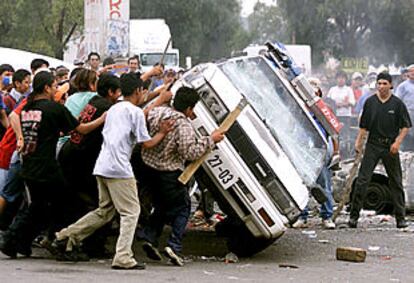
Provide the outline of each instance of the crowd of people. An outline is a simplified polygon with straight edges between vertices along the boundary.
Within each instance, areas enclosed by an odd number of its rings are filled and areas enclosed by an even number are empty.
[[[342,159],[352,158],[354,154],[354,142],[356,138],[358,130],[358,120],[362,112],[366,100],[377,92],[377,75],[383,71],[388,72],[386,69],[379,72],[371,69],[365,76],[359,72],[355,72],[349,75],[343,71],[339,71],[335,74],[335,78],[330,82],[325,76],[321,76],[321,79],[316,79],[318,86],[321,88],[325,102],[329,104],[340,121],[344,125],[340,135],[340,147]],[[407,105],[410,115],[414,116],[414,105],[412,95],[408,95],[413,93],[414,65],[402,69],[401,74],[392,75],[393,82],[392,85],[393,93],[403,101]],[[414,133],[410,131],[402,146],[402,150],[409,151],[414,150]]]
[[[374,170],[380,159],[384,165],[390,180],[391,197],[393,202],[398,228],[403,228],[407,226],[405,219],[405,207],[404,192],[402,184],[402,175],[398,151],[412,151],[414,147],[414,135],[412,130],[410,117],[414,117],[414,65],[409,65],[403,72],[400,78],[394,79],[388,72],[384,71],[379,73],[369,72],[365,78],[359,71],[352,74],[350,83],[348,83],[348,75],[343,71],[338,71],[335,76],[336,85],[330,87],[325,79],[323,84],[319,78],[310,78],[309,80],[315,91],[332,109],[343,126],[339,135],[339,140],[335,141],[329,140],[333,153],[330,155],[342,160],[355,157],[355,149],[361,151],[363,137],[370,133],[367,144],[367,149],[358,176],[351,204],[351,217],[349,227],[356,227],[363,201],[363,193],[367,188]],[[320,206],[319,211],[323,226],[327,229],[334,229],[336,225],[332,220],[334,201],[332,195],[332,164],[324,167],[317,181],[325,191],[328,200]],[[308,209],[306,208],[297,222],[293,224],[294,228],[308,228]],[[395,114],[397,118],[388,116],[389,113]],[[374,140],[381,139],[380,144]],[[378,96],[381,102],[375,101]],[[376,151],[371,149],[376,146]]]
[[[71,71],[62,65],[52,69],[44,59],[33,59],[30,71],[22,69],[16,70],[9,64],[0,65],[0,118],[2,131],[0,135],[0,230],[4,230],[0,239],[0,252],[14,259],[17,255],[31,256],[33,241],[46,248],[59,260],[82,261],[102,253],[113,219],[119,214],[119,234],[112,263],[113,269],[145,269],[145,264],[134,258],[132,247],[135,237],[144,240],[143,249],[150,259],[161,260],[163,256],[159,249],[159,238],[166,224],[171,225],[172,230],[163,253],[174,265],[181,266],[185,263],[181,255],[183,235],[190,216],[190,200],[187,188],[177,180],[187,161],[197,160],[224,138],[224,132],[214,131],[208,136],[198,138],[188,118],[194,118],[193,110],[200,98],[194,89],[183,87],[178,89],[173,101],[169,86],[180,76],[173,70],[164,70],[163,64],[157,64],[147,72],[141,72],[138,57],[128,58],[128,68],[121,74],[114,67],[114,61],[105,59],[101,69],[100,54],[93,52],[88,55],[88,64],[76,62],[77,67]],[[350,227],[356,227],[361,206],[361,194],[366,188],[376,165],[381,158],[389,174],[398,227],[405,227],[404,200],[398,154],[401,143],[404,149],[410,150],[410,144],[402,141],[414,139],[408,130],[411,126],[410,114],[414,113],[414,65],[410,65],[406,74],[407,78],[397,89],[396,96],[392,95],[392,78],[388,73],[370,74],[365,78],[359,73],[352,74],[350,87],[346,72],[337,72],[336,85],[326,90],[318,79],[310,79],[317,93],[330,105],[344,126],[339,142],[327,136],[332,156],[340,155],[345,159],[351,139],[350,128],[355,125],[360,128],[355,148],[361,150],[362,137],[369,132],[367,147],[351,206]],[[331,177],[332,161],[328,159],[317,182],[325,190],[328,197],[320,210],[325,229],[334,229],[336,224],[332,221],[333,205]],[[139,202],[142,192],[150,193],[152,212],[142,222],[141,211],[146,210]],[[306,209],[294,227],[306,227],[308,213]],[[352,120],[361,115],[360,123]]]
[[[146,73],[140,73],[138,56],[128,59],[129,70],[120,75],[113,72],[113,61],[100,69],[100,56],[96,53],[90,53],[88,66],[79,66],[71,71],[62,66],[52,70],[46,60],[34,59],[31,64],[31,72],[21,69],[15,71],[11,65],[5,64],[0,66],[2,124],[5,130],[0,143],[0,209],[1,227],[0,252],[14,259],[18,255],[31,256],[33,242],[43,235],[38,244],[48,249],[58,260],[77,261],[88,260],[90,256],[101,255],[105,248],[105,239],[115,215],[119,214],[119,234],[112,263],[113,269],[145,269],[145,263],[137,261],[133,256],[132,245],[136,234],[144,240],[143,248],[150,259],[161,260],[162,256],[158,248],[158,240],[165,224],[171,225],[172,231],[163,253],[175,265],[182,266],[184,262],[180,254],[182,249],[182,239],[190,214],[190,202],[187,188],[177,180],[186,162],[196,160],[224,138],[224,133],[215,130],[210,136],[198,137],[188,119],[194,116],[193,109],[200,98],[194,89],[183,87],[179,88],[171,105],[172,94],[168,89],[177,74],[172,70],[164,70],[163,64],[158,64]],[[141,209],[137,185],[150,188],[153,211],[145,225],[137,225]],[[6,87],[2,82],[11,77],[11,83]]]

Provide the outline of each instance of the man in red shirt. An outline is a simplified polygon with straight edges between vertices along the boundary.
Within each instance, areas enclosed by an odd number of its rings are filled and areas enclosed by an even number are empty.
[[[11,124],[8,128],[3,138],[0,142],[0,218],[2,218],[4,210],[8,204],[16,202],[22,194],[23,188],[23,183],[18,173],[20,170],[20,161],[16,150],[17,142],[15,131],[19,133],[19,137],[21,140],[21,132],[19,116],[24,106],[26,105],[27,100],[25,97],[19,105],[10,115]],[[8,226],[11,219],[2,219],[2,226]]]
[[[356,72],[352,75],[351,89],[352,88],[354,94],[355,102],[357,103],[362,95],[363,77],[362,73]]]

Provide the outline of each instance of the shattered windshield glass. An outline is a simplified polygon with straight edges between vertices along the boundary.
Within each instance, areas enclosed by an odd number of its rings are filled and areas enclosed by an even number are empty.
[[[265,122],[268,127],[292,162],[307,185],[315,183],[323,164],[326,153],[326,146],[322,138],[312,124],[302,108],[298,104],[263,58],[259,57],[225,62],[219,66],[238,90],[247,98],[249,102]]]
[[[152,66],[157,63],[159,63],[163,54],[161,53],[145,53],[141,54],[141,61],[142,65],[147,66]],[[164,57],[164,64],[168,66],[174,66],[178,65],[178,58],[177,54],[173,54],[167,53]]]

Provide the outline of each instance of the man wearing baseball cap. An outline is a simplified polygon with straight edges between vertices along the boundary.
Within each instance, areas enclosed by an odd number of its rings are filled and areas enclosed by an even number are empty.
[[[402,182],[402,174],[399,153],[400,146],[410,127],[412,126],[409,114],[405,105],[400,99],[392,94],[392,78],[390,74],[383,72],[377,76],[377,93],[368,98],[364,106],[359,125],[360,129],[355,144],[355,148],[357,152],[361,152],[363,145],[364,136],[368,135],[365,151],[352,197],[349,224],[350,228],[356,228],[360,211],[363,205],[363,196],[371,180],[372,174],[377,164],[381,159],[389,178],[389,187],[397,224],[397,228],[405,228],[408,226],[405,218],[405,207],[404,192]]]
[[[362,74],[358,72],[354,72],[352,75],[352,78],[351,87],[354,94],[354,96],[356,103],[357,103],[362,95],[363,77],[363,75]]]
[[[396,91],[396,95],[403,101],[408,109],[410,116],[414,116],[414,63],[406,68],[407,72],[406,75],[408,79],[401,83],[398,87]],[[414,151],[414,130],[410,129],[401,148],[405,151]]]

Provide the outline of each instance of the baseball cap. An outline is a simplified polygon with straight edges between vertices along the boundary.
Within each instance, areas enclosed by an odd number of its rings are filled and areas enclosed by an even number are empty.
[[[312,87],[317,88],[315,89],[320,88],[321,82],[318,78],[314,77],[309,77],[308,80]]]
[[[84,62],[83,61],[79,59],[75,59],[73,63],[73,64],[77,66],[82,65],[84,65]]]
[[[171,69],[169,69],[165,71],[164,74],[165,75],[176,75],[176,74],[175,70]]]
[[[414,69],[414,64],[409,65],[406,69],[408,70],[413,69]]]
[[[57,91],[54,96],[54,100],[55,102],[59,102],[63,96],[63,95],[69,91],[70,85],[67,81],[66,83],[62,84],[57,90]]]
[[[392,83],[392,77],[389,73],[385,72],[380,72],[382,73],[378,74],[376,81],[377,79],[377,81],[382,80],[386,80],[390,83]]]
[[[359,72],[354,72],[352,75],[352,80],[361,79],[361,80],[363,79],[363,75]]]

